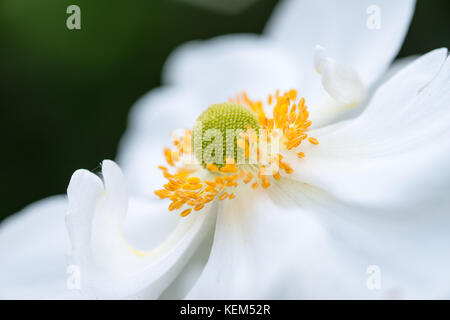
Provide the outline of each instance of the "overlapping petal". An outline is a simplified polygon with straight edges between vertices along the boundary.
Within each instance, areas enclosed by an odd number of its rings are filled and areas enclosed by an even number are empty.
[[[414,0],[401,1],[392,1],[386,0],[374,2],[369,0],[353,1],[328,0],[324,1],[310,0],[301,1],[293,0],[288,0],[280,3],[267,24],[265,32],[270,38],[274,39],[289,52],[294,55],[301,71],[303,79],[301,88],[309,93],[312,99],[316,98],[317,88],[310,84],[315,74],[310,62],[316,45],[320,45],[326,48],[331,56],[341,63],[352,66],[356,70],[367,87],[371,85],[388,67],[396,55],[401,46],[413,14],[415,2]]]
[[[425,55],[397,74],[378,90],[365,111],[357,118],[334,126],[312,131],[311,135],[318,138],[321,143],[317,146],[304,145],[301,149],[308,156],[300,161],[291,161],[295,169],[294,177],[300,181],[308,183],[323,189],[345,202],[364,206],[391,207],[406,205],[412,206],[429,201],[431,196],[444,198],[444,193],[448,190],[450,145],[448,137],[450,119],[448,110],[450,65],[445,48]]]
[[[314,294],[312,289],[322,284],[307,279],[313,272],[318,274],[322,271],[329,270],[327,265],[322,263],[322,259],[333,253],[324,251],[327,237],[317,219],[292,206],[287,209],[285,200],[282,206],[273,201],[266,192],[249,192],[245,194],[240,193],[233,201],[225,201],[220,203],[214,240],[209,260],[202,274],[187,297],[189,299],[276,299],[305,297],[309,294]]]
[[[172,233],[156,243],[142,243],[146,236],[139,238],[134,234],[135,241],[139,241],[137,249],[123,235],[123,227],[126,221],[127,213],[131,216],[137,213],[129,211],[134,207],[128,208],[128,199],[124,178],[119,168],[112,161],[104,160],[102,168],[104,182],[93,174],[85,170],[79,170],[74,173],[68,189],[69,205],[69,213],[67,217],[67,224],[72,244],[72,263],[80,268],[81,284],[81,289],[88,297],[117,298],[131,297],[140,298],[157,298],[177,276],[203,238],[209,228],[209,224],[214,218],[214,209],[180,220]],[[167,209],[162,204],[146,206],[148,216],[158,214],[158,210],[167,214]],[[162,228],[165,224],[156,226],[149,223],[144,223],[144,219],[138,219],[137,222],[148,228],[147,233],[155,233],[154,229]]]
[[[166,83],[178,85],[188,89],[204,99],[210,104],[226,101],[230,98],[243,91],[254,97],[264,97],[269,92],[273,92],[277,89],[286,90],[297,86],[300,78],[294,62],[282,47],[277,46],[271,41],[257,35],[245,34],[218,37],[205,41],[194,41],[183,45],[174,51],[167,61],[164,69],[163,78]]]
[[[80,298],[79,292],[68,289],[67,284],[70,274],[65,272],[68,260],[67,251],[70,246],[69,238],[64,223],[64,219],[67,209],[67,200],[65,196],[54,196],[32,204],[3,222],[0,227],[0,298],[5,299],[59,299]]]
[[[292,270],[292,276],[312,285],[309,290],[292,297],[311,298],[358,299],[416,299],[449,298],[449,293],[447,284],[450,280],[447,271],[450,266],[450,257],[448,253],[448,244],[450,237],[447,231],[450,221],[448,213],[449,205],[440,206],[429,203],[425,206],[400,210],[366,208],[342,202],[324,191],[307,184],[291,181],[283,181],[282,191],[291,196],[300,208],[307,211],[319,220],[328,240],[324,244],[313,241],[307,242],[312,252],[318,251],[324,253],[318,266],[326,266],[325,270],[310,268],[309,274]],[[297,264],[306,264],[311,260],[306,254],[297,258]]]

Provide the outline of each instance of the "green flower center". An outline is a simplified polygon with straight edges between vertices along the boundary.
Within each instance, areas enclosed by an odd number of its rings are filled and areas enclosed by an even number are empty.
[[[220,169],[226,163],[226,159],[231,158],[238,164],[238,154],[237,139],[240,133],[245,131],[250,127],[258,134],[260,126],[257,116],[252,110],[242,105],[234,103],[221,103],[213,105],[203,112],[198,118],[194,126],[192,139],[195,157],[205,168],[207,164],[214,164]]]

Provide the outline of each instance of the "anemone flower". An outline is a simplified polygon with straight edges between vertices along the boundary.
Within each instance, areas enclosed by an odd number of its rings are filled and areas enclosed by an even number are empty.
[[[448,297],[448,210],[450,139],[449,135],[450,63],[445,49],[434,50],[410,63],[381,84],[377,82],[386,70],[401,44],[412,14],[414,3],[385,1],[374,7],[369,2],[315,1],[284,1],[276,10],[263,36],[235,35],[183,46],[169,58],[163,75],[166,86],[154,90],[138,102],[131,115],[130,128],[122,141],[119,159],[127,180],[115,162],[104,160],[102,166],[103,180],[87,170],[75,171],[68,188],[68,201],[63,197],[50,198],[33,205],[4,223],[0,232],[2,263],[0,295],[9,297],[166,298],[411,298]],[[215,129],[221,138],[227,128],[242,130],[231,145],[248,159],[250,146],[261,139],[261,128],[271,134],[270,144],[280,147],[269,157],[260,156],[265,152],[257,143],[257,163],[241,163],[235,154],[206,162],[196,152],[205,152],[209,144],[194,145],[206,128]],[[367,12],[382,12],[377,29],[369,28]],[[64,247],[69,240],[71,244],[69,268],[64,268]],[[184,128],[172,135],[173,148],[167,148],[173,129]],[[68,236],[61,221],[65,210]],[[212,144],[227,148],[228,143]]]

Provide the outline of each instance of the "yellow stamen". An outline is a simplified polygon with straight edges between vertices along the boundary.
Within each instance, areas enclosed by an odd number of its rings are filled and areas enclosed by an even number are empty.
[[[212,164],[207,164],[206,166],[208,170],[209,170],[213,172],[219,172],[219,170],[216,165]]]
[[[227,198],[228,194],[229,193],[225,192],[219,197],[219,200],[223,200]]]
[[[169,148],[165,148],[164,151],[164,153],[167,163],[172,166],[175,166],[172,156],[172,153],[170,149]]]
[[[274,179],[279,180],[281,179],[281,176],[279,172],[275,172],[277,173],[273,173],[273,175]]]
[[[197,177],[189,177],[187,180],[188,183],[191,184],[196,184],[200,183],[201,180]]]
[[[319,144],[319,142],[316,138],[311,137],[307,140],[312,144],[317,145]]]
[[[185,190],[197,190],[202,188],[204,186],[201,184],[193,184],[187,183],[189,184],[184,184],[182,188]]]
[[[180,216],[183,217],[184,217],[190,214],[192,210],[192,208],[188,208],[181,212]]]

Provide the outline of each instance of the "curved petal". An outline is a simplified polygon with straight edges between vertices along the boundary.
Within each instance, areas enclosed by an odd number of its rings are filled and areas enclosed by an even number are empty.
[[[384,84],[400,71],[420,57],[419,55],[411,55],[406,57],[400,58],[396,60],[392,63],[387,71],[379,77],[375,84],[374,84],[366,91],[366,98],[363,103],[360,107],[356,108],[352,108],[349,112],[345,112],[338,116],[333,118],[334,122],[338,122],[343,121],[349,119],[355,118],[361,114],[365,109],[370,101],[370,98],[367,97],[372,97],[377,90]]]
[[[32,204],[3,222],[0,226],[0,298],[5,299],[61,299],[76,298],[80,296],[78,291],[68,289],[67,284],[70,274],[66,273],[67,257],[69,246],[69,239],[64,226],[64,217],[67,210],[67,199],[63,196],[54,196]]]
[[[176,299],[185,299],[187,295],[193,287],[204,269],[209,258],[214,236],[214,228],[212,228],[207,234],[192,257],[177,277],[167,289],[161,294],[160,299],[167,299],[171,300]]]
[[[125,179],[116,164],[108,160],[104,160],[102,168],[104,183],[95,175],[85,170],[79,170],[75,172],[68,187],[69,207],[69,213],[67,217],[67,224],[72,244],[72,263],[80,268],[81,290],[89,297],[113,298],[134,297],[157,298],[172,282],[195,250],[210,226],[210,222],[214,219],[214,210],[206,211],[179,220],[177,226],[170,236],[153,248],[141,243],[139,249],[134,248],[123,235],[123,225],[128,212],[131,217],[134,213],[128,210],[128,199],[125,186]],[[148,205],[148,215],[154,214],[158,210],[167,210],[162,202],[157,204]],[[148,225],[148,230],[154,229],[152,225]],[[146,238],[140,238],[133,241],[141,241]]]
[[[304,274],[303,281],[312,272],[320,272],[318,268],[311,270],[310,265],[317,267],[326,252],[321,250],[314,250],[326,242],[326,235],[316,219],[293,209],[286,210],[267,197],[267,192],[249,192],[244,196],[241,192],[234,200],[221,202],[217,220],[214,240],[209,260],[199,279],[187,297],[189,299],[278,299],[300,297],[307,294],[309,287],[308,282],[296,281],[296,274]],[[291,273],[295,268],[297,273]],[[300,260],[303,264],[296,264]]]
[[[163,78],[166,83],[180,85],[188,88],[199,96],[204,97],[205,101],[209,104],[225,101],[239,93],[246,91],[250,96],[258,98],[265,98],[267,94],[279,89],[286,90],[298,87],[299,77],[295,62],[286,53],[284,49],[276,46],[271,42],[259,36],[247,34],[240,35],[230,35],[218,37],[207,41],[196,41],[185,44],[179,48],[170,56],[165,65]]]
[[[426,207],[411,207],[399,217],[400,210],[388,210],[370,209],[353,206],[343,203],[321,190],[306,184],[290,181],[283,181],[282,190],[296,201],[298,205],[320,219],[327,235],[326,247],[316,245],[314,241],[308,242],[312,251],[319,250],[325,253],[318,265],[309,265],[312,270],[326,266],[327,270],[308,274],[296,273],[299,277],[311,284],[311,291],[301,297],[368,299],[437,299],[448,298],[450,293],[448,289],[450,260],[448,252],[450,216],[448,214],[450,207],[450,202],[435,204],[429,202]],[[309,261],[308,256],[302,256],[302,260]]]
[[[404,57],[395,60],[389,67],[387,71],[381,76],[375,84],[375,85],[369,89],[374,90],[371,95],[374,93],[376,89],[385,83],[389,80],[396,74],[400,71],[405,68],[410,64],[412,63],[420,57],[420,55],[412,55]]]
[[[305,184],[282,179],[281,183],[268,189],[269,194],[255,192],[240,196],[229,202],[222,202],[217,219],[215,236],[209,260],[199,279],[187,297],[189,299],[387,299],[442,298],[448,297],[448,270],[450,263],[447,244],[450,238],[447,231],[450,221],[448,206],[432,213],[433,219],[426,215],[413,215],[404,219],[383,220],[377,215],[368,215],[363,209],[342,203],[321,190]]]
[[[401,46],[413,14],[415,0],[397,1],[381,0],[374,5],[372,0],[351,1],[329,0],[325,1],[309,0],[300,1],[294,0],[285,0],[276,9],[266,26],[265,33],[293,53],[300,66],[304,79],[304,86],[308,84],[315,75],[310,62],[313,56],[315,46],[320,45],[326,47],[332,57],[344,64],[350,65],[357,71],[366,87],[370,86],[387,68],[396,55]]]
[[[425,203],[428,198],[444,197],[449,188],[450,172],[448,165],[450,152],[448,99],[450,99],[450,61],[445,62],[448,53],[444,48],[425,55],[397,74],[377,91],[365,111],[357,118],[344,123],[310,132],[321,142],[316,146],[305,145],[300,147],[306,156],[300,161],[290,154],[285,156],[290,159],[294,169],[293,178],[316,186],[325,190],[343,201],[363,206],[368,205],[377,207],[384,206],[392,207]]]
[[[363,84],[357,73],[352,67],[343,64],[331,58],[326,56],[325,50],[322,46],[317,46],[314,58],[315,67],[317,72],[322,75],[322,84],[327,93],[338,102],[345,105],[352,106],[359,104],[363,101],[365,94],[365,89]]]

